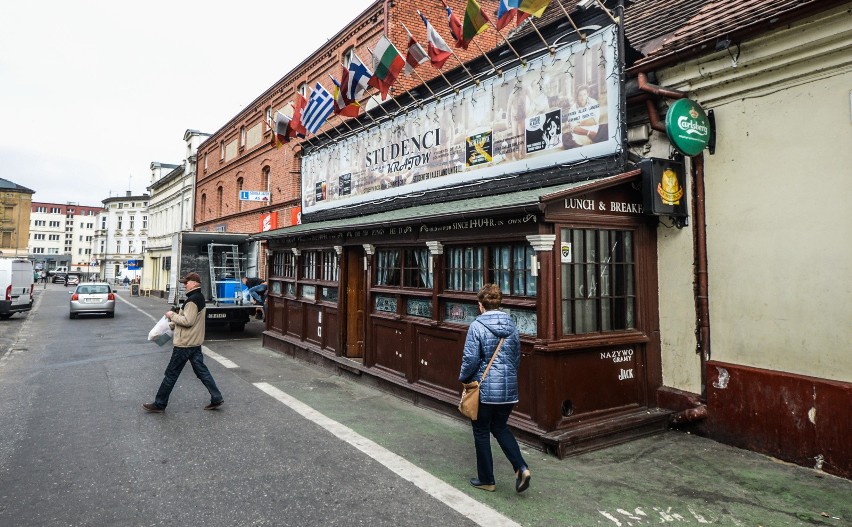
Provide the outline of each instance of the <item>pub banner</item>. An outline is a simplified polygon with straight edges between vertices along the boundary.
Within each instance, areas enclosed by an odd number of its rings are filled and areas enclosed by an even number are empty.
[[[560,48],[554,55],[548,54],[467,88],[456,94],[451,93],[335,143],[311,151],[302,160],[302,209],[305,213],[413,193],[420,193],[459,183],[484,184],[490,179],[612,154],[620,149],[619,115],[617,106],[620,99],[615,57],[616,27],[611,26],[588,38],[586,42]]]

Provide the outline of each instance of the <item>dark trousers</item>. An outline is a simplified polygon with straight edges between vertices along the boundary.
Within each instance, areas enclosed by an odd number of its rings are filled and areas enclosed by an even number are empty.
[[[187,361],[189,361],[195,374],[208,390],[211,397],[211,403],[221,402],[223,398],[212,376],[203,361],[201,346],[193,347],[174,347],[171,358],[160,387],[157,393],[154,403],[159,409],[167,406],[170,394]]]
[[[493,484],[495,480],[493,472],[493,464],[490,435],[493,435],[515,471],[527,465],[523,458],[518,444],[514,436],[507,426],[507,422],[515,403],[503,404],[490,404],[480,403],[478,413],[478,419],[472,422],[473,433],[477,460],[478,481],[488,484]]]

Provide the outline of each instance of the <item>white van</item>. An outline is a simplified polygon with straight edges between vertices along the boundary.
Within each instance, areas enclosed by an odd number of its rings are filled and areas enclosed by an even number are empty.
[[[33,303],[34,276],[32,262],[26,259],[14,258],[0,258],[0,319],[7,319],[17,312],[25,312],[31,310]]]
[[[47,273],[51,276],[57,273],[66,274],[69,272],[67,266],[59,266],[54,269],[51,270]]]

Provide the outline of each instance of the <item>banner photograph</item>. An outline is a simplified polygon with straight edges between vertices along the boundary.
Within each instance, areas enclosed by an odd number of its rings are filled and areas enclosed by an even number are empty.
[[[480,181],[612,154],[620,149],[618,102],[620,98],[615,56],[616,28],[612,26],[588,38],[586,42],[563,47],[553,55],[547,54],[454,94],[448,95],[332,144],[312,150],[302,159],[302,208],[305,213],[469,182]]]

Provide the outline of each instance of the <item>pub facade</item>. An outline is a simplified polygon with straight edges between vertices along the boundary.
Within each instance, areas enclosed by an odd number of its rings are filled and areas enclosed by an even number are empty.
[[[359,377],[425,406],[454,413],[460,390],[458,376],[467,328],[478,314],[476,293],[485,282],[499,284],[504,296],[502,308],[514,318],[521,336],[520,402],[509,422],[524,439],[562,456],[665,430],[670,413],[656,408],[656,390],[662,385],[657,294],[656,217],[647,214],[647,169],[623,155],[623,106],[617,26],[608,26],[585,40],[555,48],[535,59],[461,87],[456,93],[418,106],[380,124],[367,124],[359,131],[305,146],[302,162],[302,223],[254,236],[266,242],[270,290],[264,346]]]

